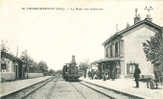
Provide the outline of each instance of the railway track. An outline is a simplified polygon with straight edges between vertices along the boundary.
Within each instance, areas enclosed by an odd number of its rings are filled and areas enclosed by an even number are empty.
[[[82,82],[68,82],[63,80],[62,78],[58,77],[52,78],[42,82],[40,82],[36,84],[22,90],[15,93],[14,93],[2,98],[3,99],[144,99],[142,98],[126,94],[119,92],[113,91],[115,90],[110,90],[106,88],[100,87],[102,86],[95,85],[81,81]]]
[[[54,81],[54,85],[51,87],[47,96],[47,99],[50,99],[51,95],[52,97],[52,92],[56,86],[56,84],[59,78],[58,78]]]
[[[71,86],[80,94],[83,99],[87,99],[85,95],[78,89],[72,84],[70,83]]]
[[[82,83],[80,83],[80,84],[89,88],[93,90],[106,96],[110,98],[108,99],[117,99],[115,97],[111,96],[111,93],[110,95],[105,93],[105,92],[100,91],[99,88],[94,88],[86,84]]]
[[[57,82],[59,78],[58,77],[54,79],[49,82],[44,86],[40,88],[37,90],[36,90],[24,98],[25,99],[50,99],[50,98],[52,94],[54,89],[55,89],[56,85]]]
[[[45,86],[51,82],[55,83],[54,84],[49,90],[46,90],[50,92],[45,96],[47,98],[45,99],[49,99],[50,95],[51,97],[51,92],[54,88],[56,85],[57,80],[58,82],[59,77],[55,77],[57,78],[54,78],[49,81],[45,84],[32,92],[24,97],[22,98],[25,99],[30,99],[28,98],[31,94],[32,96],[36,91],[40,91],[38,90],[40,89],[44,86]]]
[[[130,94],[118,91],[114,89],[111,89],[104,87],[94,84],[86,82],[81,82],[79,83],[89,88],[98,92],[107,96],[111,99],[145,99],[147,98],[137,96],[135,95]]]
[[[83,99],[90,99],[88,96],[88,94],[83,93],[81,89],[83,88],[81,87],[80,89],[79,87],[77,88],[78,87],[74,84],[70,83],[71,86],[80,94]],[[109,97],[106,99],[115,99],[115,98],[107,94],[103,93],[102,92],[92,88],[83,84],[79,82],[80,86],[86,87],[93,91],[95,91],[97,93],[104,95],[105,97]],[[101,97],[99,98],[97,99],[104,99]],[[92,99],[94,97],[90,98]],[[79,86],[79,85],[78,84],[78,86]]]
[[[50,78],[44,81],[39,82],[35,84],[25,88],[15,92],[7,95],[8,96],[1,97],[1,99],[25,99],[26,97],[34,92],[45,85],[49,82],[53,80],[54,78],[55,80],[55,77],[51,77],[53,78]]]

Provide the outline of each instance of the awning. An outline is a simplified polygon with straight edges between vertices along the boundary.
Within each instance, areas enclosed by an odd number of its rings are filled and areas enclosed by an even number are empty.
[[[103,63],[111,61],[119,61],[123,59],[120,58],[103,58],[105,59],[100,59],[93,62],[92,64],[96,64]]]

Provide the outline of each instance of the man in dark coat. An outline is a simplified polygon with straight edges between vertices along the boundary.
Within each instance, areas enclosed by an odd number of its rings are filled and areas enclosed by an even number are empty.
[[[136,84],[136,88],[139,88],[139,80],[141,71],[140,70],[138,64],[136,65],[135,66],[134,76]]]

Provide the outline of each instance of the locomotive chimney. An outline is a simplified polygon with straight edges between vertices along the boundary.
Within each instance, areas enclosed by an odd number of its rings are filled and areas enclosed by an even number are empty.
[[[75,55],[72,55],[72,59],[71,63],[75,63],[76,65]]]

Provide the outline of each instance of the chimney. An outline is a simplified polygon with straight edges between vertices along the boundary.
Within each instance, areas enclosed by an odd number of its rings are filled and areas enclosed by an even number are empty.
[[[136,7],[135,11],[134,24],[135,24],[141,20],[140,16],[141,15],[137,13],[138,11],[138,9]]]
[[[116,24],[116,33],[119,32],[118,24]]]
[[[152,17],[151,16],[150,11],[153,10],[152,6],[147,7],[147,6],[143,9],[146,10],[147,10],[146,18],[145,19],[149,21],[152,21]]]
[[[145,19],[149,21],[152,21],[152,18],[147,14]]]
[[[130,25],[127,21],[126,28],[130,27]]]

